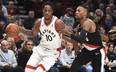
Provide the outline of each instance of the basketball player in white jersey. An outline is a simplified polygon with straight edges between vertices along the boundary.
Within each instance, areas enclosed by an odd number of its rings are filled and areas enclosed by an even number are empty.
[[[59,35],[65,31],[67,31],[67,29],[70,29],[62,22],[64,21],[62,21],[56,17],[52,15],[53,13],[54,6],[51,2],[47,1],[49,2],[45,2],[42,6],[43,16],[42,18],[37,20],[35,23],[35,25],[33,29],[31,30],[27,30],[25,29],[20,27],[21,32],[22,32],[27,35],[32,36],[36,36],[39,32],[41,33],[41,37],[40,44],[36,47],[33,49],[33,53],[28,62],[27,63],[26,67],[25,68],[25,72],[46,72],[51,68],[49,67],[53,66],[60,54],[61,40],[61,36]]]

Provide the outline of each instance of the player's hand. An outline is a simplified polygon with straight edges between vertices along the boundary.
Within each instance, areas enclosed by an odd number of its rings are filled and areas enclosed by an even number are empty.
[[[68,28],[65,28],[62,33],[62,34],[70,37],[70,36],[73,32]]]

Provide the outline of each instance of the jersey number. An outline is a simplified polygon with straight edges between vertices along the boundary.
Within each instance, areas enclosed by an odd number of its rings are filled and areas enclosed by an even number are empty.
[[[50,35],[46,35],[46,40],[48,41],[52,41],[52,37]]]

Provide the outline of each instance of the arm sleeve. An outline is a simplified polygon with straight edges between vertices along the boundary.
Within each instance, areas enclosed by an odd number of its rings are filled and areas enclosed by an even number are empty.
[[[83,29],[82,29],[80,33],[80,35],[77,35],[71,34],[71,38],[81,43],[85,42],[88,32],[89,31],[87,31]]]

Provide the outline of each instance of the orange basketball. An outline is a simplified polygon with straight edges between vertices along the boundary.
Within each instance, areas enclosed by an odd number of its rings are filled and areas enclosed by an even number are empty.
[[[13,38],[17,37],[20,32],[20,29],[18,25],[16,24],[10,23],[6,28],[6,30],[5,30],[7,34],[9,37],[13,37]]]

